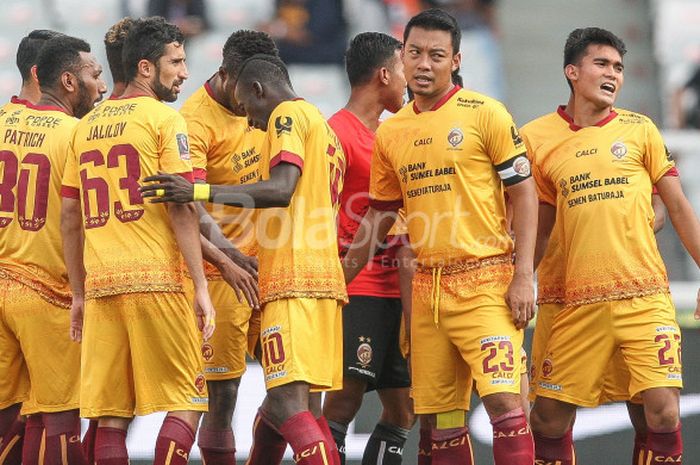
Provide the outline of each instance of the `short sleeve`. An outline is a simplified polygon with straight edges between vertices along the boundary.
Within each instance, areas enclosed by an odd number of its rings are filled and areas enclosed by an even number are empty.
[[[207,127],[200,121],[186,118],[187,130],[191,162],[194,174],[196,180],[206,181],[207,173],[208,154],[211,146],[211,133]]]
[[[397,210],[403,206],[403,199],[400,181],[391,163],[387,158],[385,151],[382,149],[381,138],[379,135],[375,140],[371,163],[369,194],[371,207],[378,210],[389,211],[393,211]]]
[[[485,149],[504,185],[508,186],[516,184],[530,177],[531,173],[530,162],[527,157],[524,143],[514,122],[512,117],[501,103],[495,103],[485,108],[481,120],[481,132]]]
[[[553,206],[556,206],[556,191],[555,187],[544,174],[541,169],[540,163],[536,159],[537,152],[535,150],[529,138],[526,129],[522,133],[523,142],[526,149],[527,155],[532,167],[532,175],[534,179],[538,195],[540,202],[547,203]]]
[[[652,122],[648,122],[646,126],[646,139],[645,152],[643,158],[643,162],[650,176],[651,180],[654,184],[670,170],[675,167],[675,163],[670,152],[664,144],[663,140],[659,131]]]
[[[306,156],[305,149],[305,142],[308,129],[307,119],[302,110],[293,100],[279,104],[271,114],[267,132],[269,144],[269,170],[281,163],[289,163],[295,165],[303,172],[304,161]]]
[[[66,163],[64,169],[61,184],[61,196],[65,198],[80,199],[80,189],[78,156],[73,149],[74,145],[72,139],[68,147],[66,159]]]
[[[180,174],[184,175],[192,180],[192,166],[189,143],[186,125],[184,118],[180,114],[176,113],[174,115],[164,120],[159,129],[160,133],[159,170],[171,174]]]

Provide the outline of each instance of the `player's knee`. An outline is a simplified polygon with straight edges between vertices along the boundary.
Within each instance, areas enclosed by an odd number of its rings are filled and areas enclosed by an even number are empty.
[[[354,418],[361,406],[363,398],[362,395],[355,395],[355,393],[348,393],[343,390],[326,393],[323,405],[323,415],[328,419],[343,424],[349,424]]]
[[[482,401],[488,414],[491,419],[496,418],[521,407],[522,405],[520,396],[518,394],[508,393],[497,393],[482,397]]]
[[[398,426],[405,429],[411,429],[415,423],[416,417],[413,413],[408,405],[399,405],[385,406],[380,417],[380,421],[386,423]]]
[[[576,411],[574,406],[547,399],[541,400],[539,397],[530,413],[530,421],[531,429],[536,433],[543,436],[554,438],[563,437],[572,426],[574,416]]]
[[[679,409],[677,404],[669,402],[670,403],[655,406],[645,407],[645,411],[648,428],[655,431],[672,431],[678,426],[680,419]]]

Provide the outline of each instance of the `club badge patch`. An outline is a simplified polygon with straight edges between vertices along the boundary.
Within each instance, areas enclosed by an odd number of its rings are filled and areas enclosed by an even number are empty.
[[[182,133],[176,134],[176,139],[180,158],[183,160],[190,160],[190,153],[187,135]]]

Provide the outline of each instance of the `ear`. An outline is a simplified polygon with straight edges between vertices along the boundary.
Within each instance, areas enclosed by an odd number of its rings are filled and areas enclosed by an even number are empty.
[[[461,52],[458,52],[452,56],[452,71],[453,72],[460,69],[461,65]]]
[[[76,76],[70,72],[66,71],[61,74],[60,80],[63,87],[68,93],[72,93],[78,90],[78,81]]]
[[[390,81],[390,73],[388,69],[384,67],[383,67],[378,70],[378,75],[380,82],[384,85],[388,85]]]
[[[221,81],[224,82],[225,82],[227,78],[227,74],[223,67],[220,66],[218,70],[218,75]]]
[[[38,66],[34,65],[30,68],[30,72],[31,78],[34,82],[38,83],[37,68],[37,67]]]
[[[565,66],[564,71],[565,77],[570,81],[577,81],[579,72],[578,67],[573,64],[569,64]]]
[[[143,59],[138,62],[137,67],[137,73],[145,77],[150,78],[154,72],[155,66],[149,60]]]
[[[265,96],[265,93],[263,85],[258,81],[254,81],[252,85],[253,85],[253,89],[255,93],[256,98],[261,99]]]

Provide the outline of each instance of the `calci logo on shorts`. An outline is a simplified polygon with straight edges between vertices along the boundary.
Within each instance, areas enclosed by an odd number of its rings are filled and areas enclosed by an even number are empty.
[[[277,325],[263,330],[261,334],[262,360],[265,376],[265,380],[269,381],[287,376],[287,371],[285,367],[286,363],[286,355],[281,332],[282,327]]]
[[[371,363],[373,355],[373,350],[371,346],[371,338],[362,336],[358,337],[360,343],[357,349],[357,357],[360,365],[365,369]]]

